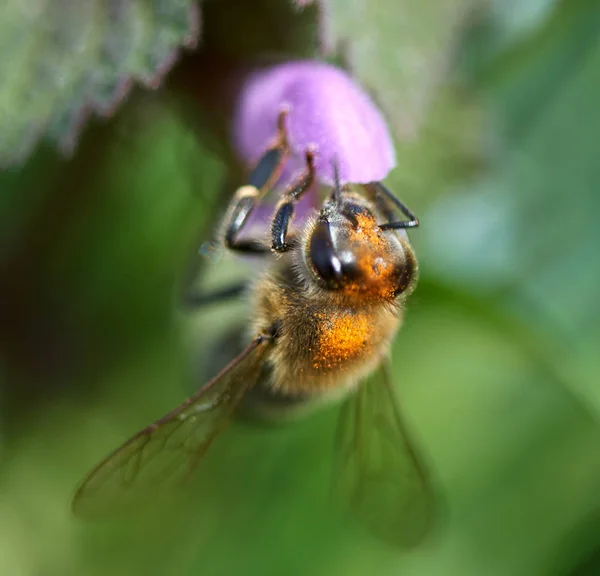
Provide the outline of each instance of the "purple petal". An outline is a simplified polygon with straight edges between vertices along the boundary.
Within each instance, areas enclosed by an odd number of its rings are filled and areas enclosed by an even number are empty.
[[[277,133],[277,121],[280,111],[287,108],[286,128],[292,155],[282,176],[288,181],[293,173],[304,168],[304,152],[310,148],[315,148],[317,176],[320,182],[330,185],[334,182],[333,161],[338,163],[341,182],[363,183],[383,180],[396,163],[392,140],[382,114],[363,90],[344,72],[330,65],[316,61],[296,61],[252,71],[243,81],[235,109],[233,138],[237,152],[246,164],[253,165],[273,141]]]

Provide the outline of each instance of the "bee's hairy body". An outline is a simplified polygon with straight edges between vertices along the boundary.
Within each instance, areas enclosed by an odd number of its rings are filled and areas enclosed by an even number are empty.
[[[376,223],[379,216],[370,202],[355,194],[344,192],[342,201],[326,203],[320,214],[310,219],[302,231],[291,241],[289,250],[281,255],[251,286],[250,296],[253,319],[250,326],[250,334],[265,333],[275,325],[276,338],[266,360],[265,377],[258,387],[263,400],[279,402],[283,399],[314,400],[336,399],[350,392],[383,361],[403,318],[403,300],[413,289],[418,273],[417,261],[405,233],[381,230]],[[315,263],[329,249],[336,262],[343,261],[340,270],[327,277],[327,261]]]
[[[253,328],[254,333],[265,331],[271,326],[277,325],[277,338],[268,359],[272,367],[271,386],[274,390],[292,394],[310,394],[329,391],[336,388],[346,388],[373,370],[379,363],[400,325],[402,312],[400,307],[392,305],[364,308],[358,308],[338,302],[332,302],[326,293],[308,298],[302,293],[305,289],[300,282],[289,283],[282,279],[292,271],[288,265],[287,270],[266,273],[260,279],[252,297],[256,312]],[[283,281],[286,289],[281,290]]]

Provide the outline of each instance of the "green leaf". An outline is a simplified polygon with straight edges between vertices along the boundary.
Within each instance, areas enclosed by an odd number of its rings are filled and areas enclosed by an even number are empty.
[[[0,52],[5,55],[0,62],[0,167],[23,163],[41,137],[52,140],[63,153],[71,153],[86,119],[92,114],[110,115],[136,81],[150,87],[156,87],[171,66],[181,46],[190,47],[196,43],[198,34],[198,10],[193,0],[91,0],[84,2],[64,0],[56,1],[40,0],[25,3],[20,0],[5,0],[0,7]]]
[[[600,238],[597,217],[600,205],[597,151],[600,146],[600,121],[597,111],[600,94],[600,13],[594,0],[564,0],[559,2],[544,25],[490,62],[480,78],[502,132],[490,172],[473,186],[447,197],[433,214],[423,216],[425,241],[420,255],[423,270],[437,269],[437,273],[464,289],[496,291],[525,323],[541,326],[561,348],[556,355],[570,390],[584,398],[598,413],[600,404],[597,382],[600,315],[597,303],[600,278],[597,253]]]
[[[375,3],[364,0],[349,2],[345,0],[328,0],[324,8],[326,17],[323,23],[325,27],[326,51],[333,51],[341,46],[348,52],[346,56],[352,70],[363,83],[374,90],[392,125],[396,135],[402,137],[411,136],[417,129],[436,86],[447,71],[463,25],[478,0],[386,0]]]

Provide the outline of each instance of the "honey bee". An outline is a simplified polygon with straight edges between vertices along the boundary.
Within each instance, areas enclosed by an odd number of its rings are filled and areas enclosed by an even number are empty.
[[[380,182],[341,186],[335,165],[335,181],[320,209],[297,231],[290,226],[298,199],[315,184],[315,151],[306,150],[304,171],[284,190],[273,213],[269,243],[263,237],[247,239],[239,238],[250,214],[276,182],[289,153],[282,112],[275,142],[264,154],[249,177],[249,183],[237,191],[223,222],[222,241],[232,251],[262,255],[270,263],[248,289],[251,312],[247,347],[216,376],[175,409],[134,436],[93,469],[74,494],[73,511],[80,516],[105,507],[117,507],[134,491],[189,476],[232,415],[249,407],[268,418],[343,399],[336,443],[335,487],[372,531],[395,544],[409,546],[421,541],[433,522],[435,506],[429,476],[404,424],[388,374],[389,348],[402,323],[404,302],[415,287],[418,276],[418,263],[405,229],[418,226],[417,217]]]

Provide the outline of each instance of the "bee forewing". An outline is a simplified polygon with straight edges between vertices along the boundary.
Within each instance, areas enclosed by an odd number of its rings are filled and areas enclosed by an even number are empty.
[[[345,501],[367,528],[380,538],[397,546],[410,547],[422,540],[432,525],[435,511],[435,498],[426,469],[404,425],[389,377],[389,370],[384,366],[347,399],[341,409],[336,442],[336,467],[334,473],[334,489]]]
[[[269,337],[256,337],[223,371],[171,412],[139,432],[94,468],[82,482],[73,498],[72,509],[77,516],[88,517],[115,513],[121,511],[134,501],[150,501],[166,486],[185,480],[195,468],[217,434],[221,431],[244,394],[255,384],[260,375],[264,356],[271,343]]]

